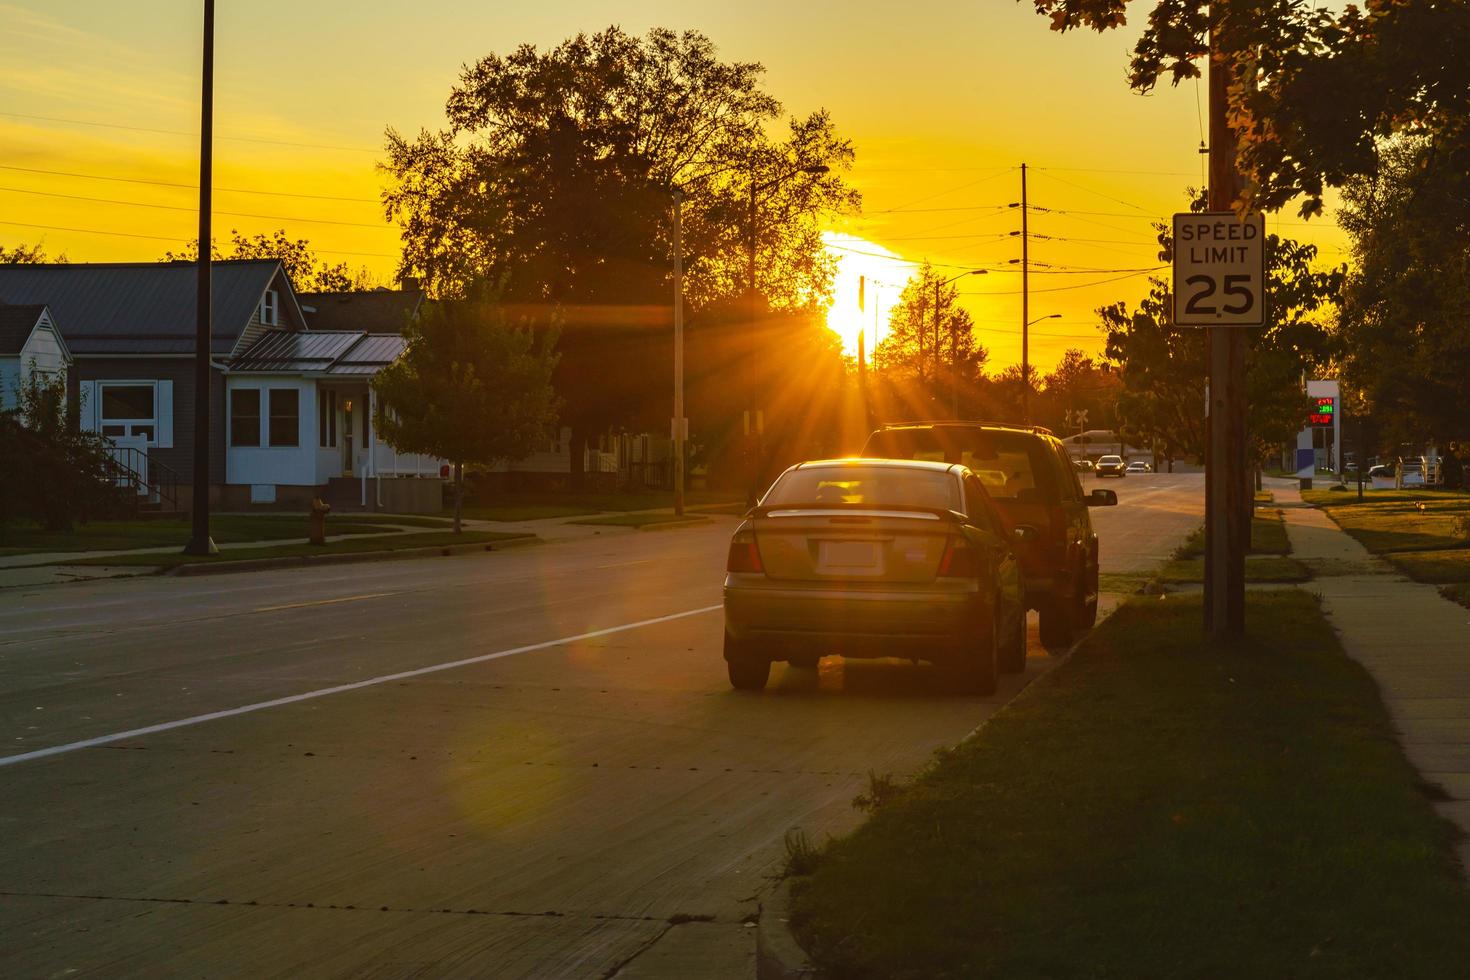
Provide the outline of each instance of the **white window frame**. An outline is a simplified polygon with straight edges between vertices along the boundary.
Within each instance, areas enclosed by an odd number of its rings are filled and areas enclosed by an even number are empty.
[[[96,381],[98,432],[107,435],[105,427],[121,425],[125,428],[122,437],[130,437],[134,435],[133,429],[137,426],[149,426],[153,434],[146,439],[147,446],[157,446],[159,441],[158,396],[158,383],[156,379],[141,380],[119,380],[109,379]],[[105,392],[108,387],[146,387],[152,390],[151,418],[146,420],[140,418],[120,419],[105,416],[106,397]]]
[[[279,325],[279,295],[276,289],[267,289],[262,298],[260,306],[260,321],[263,325],[272,326]]]

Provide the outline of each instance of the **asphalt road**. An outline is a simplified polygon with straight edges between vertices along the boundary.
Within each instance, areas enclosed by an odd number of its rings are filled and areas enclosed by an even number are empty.
[[[1029,669],[988,699],[944,694],[931,670],[904,662],[824,662],[817,673],[777,666],[764,696],[731,692],[720,657],[719,586],[730,520],[657,533],[621,533],[489,555],[188,579],[136,579],[0,592],[0,976],[750,976],[759,896],[783,861],[785,832],[800,827],[815,841],[856,821],[850,802],[873,772],[906,775],[921,767],[936,748],[956,743],[1054,661],[1033,640]],[[1117,481],[1122,507],[1095,511],[1107,572],[1139,571],[1162,559],[1201,517],[1201,478],[1158,475]]]

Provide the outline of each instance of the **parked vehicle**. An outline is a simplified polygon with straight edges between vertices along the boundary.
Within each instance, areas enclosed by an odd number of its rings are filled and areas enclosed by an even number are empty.
[[[1125,463],[1119,455],[1105,455],[1100,457],[1096,465],[1096,475],[1100,478],[1104,476],[1115,476],[1121,478],[1126,476],[1127,468]]]
[[[1024,670],[1026,653],[1025,605],[1017,545],[1038,537],[1032,526],[1004,524],[979,478],[966,467],[942,462],[849,459],[802,463],[785,470],[736,530],[729,546],[724,593],[724,653],[731,685],[738,690],[760,690],[767,683],[771,662],[783,659],[795,667],[814,667],[824,653],[856,657],[906,656],[929,661],[949,673],[956,688],[969,693],[993,693],[998,671]]]
[[[1080,473],[1092,473],[1095,469],[1095,465],[1091,460],[1084,458],[1077,458],[1073,460],[1074,468]]]
[[[1062,443],[1044,428],[970,422],[936,422],[890,425],[871,434],[861,454],[865,457],[938,460],[965,465],[977,474],[1008,528],[1024,525],[1036,529],[1037,539],[1019,544],[1027,607],[1039,610],[1041,639],[1046,646],[1066,645],[1077,631],[1090,628],[1096,620],[1098,581],[1098,541],[1091,524],[1088,507],[1117,505],[1117,493],[1101,489],[1085,494]]]
[[[1152,473],[1152,468],[1149,464],[1142,461],[1134,460],[1136,461],[1129,462],[1124,473],[1141,474]]]

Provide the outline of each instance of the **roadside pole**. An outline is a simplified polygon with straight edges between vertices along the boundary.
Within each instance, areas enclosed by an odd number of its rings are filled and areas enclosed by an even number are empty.
[[[685,472],[687,425],[684,402],[684,370],[683,271],[681,212],[683,193],[676,188],[672,193],[673,204],[674,258],[674,414],[672,428],[674,448],[673,468],[674,496],[674,514],[682,517],[685,507]]]
[[[213,555],[219,552],[209,532],[209,423],[211,392],[212,273],[211,264],[212,235],[211,228],[213,85],[215,0],[205,0],[202,67],[200,169],[199,191],[196,330],[195,345],[195,400],[193,449],[191,535],[183,550],[186,555]]]
[[[1208,328],[1210,396],[1206,505],[1205,628],[1215,638],[1239,637],[1244,631],[1245,551],[1250,499],[1245,495],[1246,483],[1244,340],[1240,327],[1214,326]],[[1232,211],[1239,182],[1235,168],[1236,142],[1227,118],[1227,96],[1230,70],[1229,53],[1222,51],[1218,20],[1226,5],[1212,2],[1209,75],[1209,174],[1208,205],[1211,212]]]

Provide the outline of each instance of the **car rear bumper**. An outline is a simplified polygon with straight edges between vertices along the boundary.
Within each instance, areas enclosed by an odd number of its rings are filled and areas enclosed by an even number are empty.
[[[977,590],[878,591],[775,584],[748,586],[727,582],[724,595],[725,624],[733,639],[772,647],[777,658],[781,647],[809,647],[820,642],[829,652],[858,657],[913,656],[930,659],[952,647],[956,640],[975,636],[991,614],[990,604]]]

